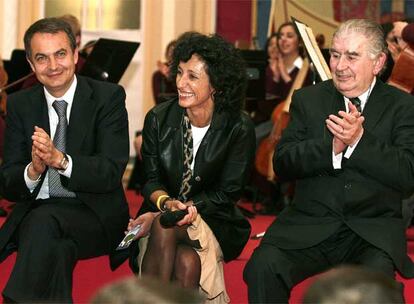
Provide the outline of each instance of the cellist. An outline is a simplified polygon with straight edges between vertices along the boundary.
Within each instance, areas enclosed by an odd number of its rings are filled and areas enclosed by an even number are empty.
[[[266,120],[259,123],[255,128],[257,145],[269,134],[273,127],[273,123],[270,116],[275,106],[286,99],[294,80],[303,64],[303,59],[301,55],[299,34],[292,22],[286,22],[279,26],[277,33],[269,37],[267,45],[267,50],[269,58],[266,70],[266,92],[276,98],[276,103],[265,100],[262,105],[259,103],[258,115]],[[310,79],[305,81],[305,85],[310,83]],[[271,104],[271,107],[264,105],[264,103]]]
[[[258,101],[258,114],[256,118],[263,120],[255,126],[257,152],[256,159],[260,155],[269,155],[274,148],[273,145],[268,145],[264,142],[270,134],[276,122],[272,120],[271,115],[275,108],[286,99],[299,72],[303,65],[303,59],[301,55],[301,49],[299,35],[296,28],[292,22],[286,22],[279,26],[278,32],[270,36],[267,43],[268,61],[268,65],[266,69],[266,93],[274,97],[273,100]],[[252,178],[252,183],[256,185],[265,196],[262,201],[263,209],[259,212],[267,214],[275,213],[276,206],[279,199],[279,185],[275,185],[268,181],[268,175],[263,173],[257,166]],[[311,83],[311,77],[307,77],[303,85],[307,85]],[[269,163],[267,159],[263,159],[267,165]],[[267,169],[263,171],[267,172]]]

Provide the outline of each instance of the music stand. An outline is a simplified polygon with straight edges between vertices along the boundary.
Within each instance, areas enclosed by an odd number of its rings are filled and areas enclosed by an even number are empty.
[[[4,65],[4,69],[5,69],[8,75],[8,85],[16,81],[21,79],[25,76],[31,73],[31,69],[29,64],[26,58],[26,54],[25,50],[21,49],[13,49],[10,60],[3,60]],[[17,84],[7,89],[6,92],[10,94],[20,89],[23,83],[23,80]]]
[[[265,86],[266,82],[266,76],[267,56],[265,51],[261,50],[240,50],[240,54],[246,63],[246,70],[248,82],[248,85],[246,93],[246,97],[258,100],[264,100],[266,92]]]
[[[100,38],[96,43],[91,53],[87,58],[83,67],[79,74],[100,80],[107,81],[114,83],[118,83],[127,68],[140,44],[137,42],[124,41]]]
[[[245,110],[248,112],[253,112],[257,110],[257,102],[266,99],[266,76],[267,56],[266,51],[260,50],[240,50],[240,53],[246,64],[247,84],[246,97]]]

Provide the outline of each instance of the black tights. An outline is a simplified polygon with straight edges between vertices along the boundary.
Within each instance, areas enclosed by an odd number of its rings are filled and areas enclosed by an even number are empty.
[[[161,281],[166,282],[173,280],[177,281],[182,287],[189,288],[198,288],[201,271],[201,264],[200,259],[197,253],[193,248],[200,248],[199,242],[190,239],[187,232],[187,225],[180,227],[176,226],[169,228],[165,228],[159,223],[159,216],[154,219],[152,226],[149,240],[147,250],[144,256],[142,266],[142,274],[159,278]]]

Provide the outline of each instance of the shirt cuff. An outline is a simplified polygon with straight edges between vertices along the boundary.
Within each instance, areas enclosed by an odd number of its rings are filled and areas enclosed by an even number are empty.
[[[33,180],[29,178],[28,173],[29,166],[32,164],[30,162],[26,167],[24,171],[24,178],[26,185],[30,192],[34,192],[33,191],[36,187],[40,181],[41,179],[41,174],[37,180]]]
[[[333,168],[335,169],[339,169],[343,168],[341,166],[342,161],[343,153],[338,153],[340,154],[335,155],[334,151],[332,151],[332,158]]]
[[[70,178],[72,173],[73,163],[72,159],[69,154],[68,156],[67,154],[68,160],[68,168],[67,166],[66,170],[57,170],[59,174],[60,174],[68,178]]]
[[[348,146],[346,151],[344,155],[345,158],[349,159],[359,142],[361,138],[359,138],[354,145],[350,146]]]

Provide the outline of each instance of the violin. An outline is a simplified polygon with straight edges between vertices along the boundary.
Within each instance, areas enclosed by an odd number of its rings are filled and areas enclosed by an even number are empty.
[[[307,75],[309,68],[309,60],[305,58],[302,66],[297,75],[286,99],[275,107],[272,113],[273,128],[269,136],[260,143],[256,152],[255,167],[259,174],[266,176],[269,181],[272,181],[276,179],[276,175],[273,166],[273,159],[275,147],[280,140],[283,131],[287,126],[290,119],[289,112],[292,96],[294,91],[302,87]]]

